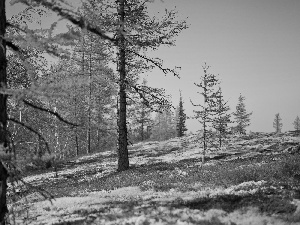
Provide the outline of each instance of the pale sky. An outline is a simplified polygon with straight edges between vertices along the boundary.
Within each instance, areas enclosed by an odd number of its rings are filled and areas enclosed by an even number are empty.
[[[173,103],[177,105],[179,100],[179,88],[182,92],[187,116],[193,116],[193,107],[190,102],[191,98],[195,103],[199,103],[203,100],[195,93],[199,91],[193,83],[198,82],[203,73],[202,66],[205,62],[211,66],[210,72],[218,75],[222,81],[221,85],[225,99],[234,112],[240,92],[246,98],[245,102],[247,111],[254,113],[251,117],[251,124],[248,130],[255,131],[274,131],[273,122],[276,113],[280,113],[283,125],[282,131],[293,130],[293,122],[298,114],[300,117],[300,97],[299,93],[300,79],[300,0],[163,0],[156,0],[149,9],[153,14],[166,8],[170,9],[177,8],[179,19],[186,19],[190,27],[178,36],[175,48],[161,48],[156,52],[149,55],[159,57],[165,61],[165,67],[173,67],[178,66],[182,68],[180,72],[181,79],[174,78],[171,74],[166,76],[156,69],[147,76],[148,82],[151,86],[165,88],[167,92],[173,96]],[[195,131],[201,128],[197,121],[189,120],[187,124],[189,130]],[[13,12],[8,9],[8,19]]]
[[[234,112],[240,93],[246,97],[245,104],[248,111],[253,113],[248,131],[263,131],[267,132],[274,131],[273,124],[276,113],[280,113],[283,125],[283,131],[294,129],[292,124],[298,114],[300,117],[300,0],[164,0],[164,4],[156,0],[151,11],[155,12],[165,8],[174,8],[178,10],[180,19],[187,18],[190,28],[182,32],[177,39],[176,47],[168,48],[161,48],[156,55],[164,59],[165,65],[171,67],[178,66],[182,68],[180,72],[181,80],[174,78],[170,75],[165,77],[158,70],[148,76],[149,84],[158,87],[164,87],[173,97],[174,104],[178,104],[179,98],[179,89],[181,89],[185,103],[186,112],[188,116],[193,116],[193,107],[190,102],[190,97],[194,102],[201,97],[195,93],[199,90],[193,83],[198,81],[203,73],[202,66],[205,62],[211,66],[211,73],[218,74],[222,81],[221,85],[225,99],[229,101],[229,105]],[[199,129],[200,125],[194,121],[187,121],[188,128],[193,131]]]

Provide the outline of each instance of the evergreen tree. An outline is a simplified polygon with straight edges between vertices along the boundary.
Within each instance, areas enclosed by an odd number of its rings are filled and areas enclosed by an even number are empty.
[[[295,119],[295,121],[293,123],[295,129],[297,133],[300,133],[300,119],[298,115]]]
[[[216,105],[216,116],[214,119],[213,124],[213,128],[215,128],[217,132],[217,136],[219,141],[219,146],[221,149],[222,145],[223,139],[228,133],[228,124],[231,123],[230,116],[231,118],[231,114],[227,112],[230,110],[229,106],[225,105],[228,104],[225,102],[223,97],[221,88],[219,86],[219,89],[216,98],[217,98]]]
[[[237,126],[235,128],[236,132],[240,134],[246,134],[246,130],[245,128],[250,125],[250,116],[252,115],[252,111],[251,113],[247,113],[246,109],[245,108],[245,102],[244,104],[245,97],[244,97],[240,94],[239,98],[238,99],[238,103],[236,107],[236,112],[233,113],[234,117],[235,117],[235,121],[237,124]]]
[[[282,118],[281,120],[280,116],[278,112],[276,115],[275,113],[275,118],[273,124],[273,128],[275,128],[275,132],[277,133],[281,133],[281,131],[283,124],[281,122]]]
[[[211,142],[212,136],[211,128],[212,124],[216,111],[216,102],[217,90],[215,90],[216,86],[218,83],[218,81],[215,75],[213,74],[208,73],[209,66],[205,64],[203,67],[202,67],[204,71],[204,75],[200,77],[201,81],[199,84],[193,83],[202,90],[201,91],[197,93],[201,94],[204,98],[204,104],[195,104],[191,101],[192,105],[195,106],[199,106],[203,109],[201,110],[194,110],[195,116],[203,127],[202,126],[203,133],[202,138],[203,148],[202,163],[206,162],[205,161],[205,156],[208,145]]]
[[[177,112],[176,119],[176,123],[177,137],[181,137],[184,136],[184,135],[187,130],[185,123],[186,121],[186,115],[184,111],[182,97],[180,91],[180,97],[178,109],[176,110]]]

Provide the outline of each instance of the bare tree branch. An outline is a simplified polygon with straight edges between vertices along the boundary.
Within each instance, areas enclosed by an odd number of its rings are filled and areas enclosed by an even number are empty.
[[[80,15],[75,15],[79,18],[75,18],[75,16],[71,15],[70,11],[66,9],[64,9],[58,6],[55,1],[38,0],[30,0],[32,1],[25,0],[21,0],[21,2],[29,6],[31,6],[30,2],[34,2],[43,6],[55,12],[60,16],[78,26],[83,29],[86,29],[91,32],[99,36],[105,40],[108,40],[116,44],[117,40],[107,35],[104,31],[97,27],[94,27]]]
[[[51,153],[48,143],[42,135],[34,129],[28,125],[27,125],[24,123],[20,121],[13,118],[8,118],[8,120],[20,125],[24,127],[34,133],[40,138],[42,139],[45,144],[47,150],[50,155]]]
[[[192,100],[190,99],[191,104],[194,106],[199,106],[203,108],[205,108],[200,104],[194,104]]]
[[[37,106],[30,102],[24,99],[23,98],[23,102],[27,105],[33,108],[46,112],[50,113],[52,115],[56,116],[56,118],[57,118],[61,121],[69,125],[74,126],[79,126],[79,125],[68,121],[63,118],[56,112],[51,111],[53,110],[48,109],[38,106]]]
[[[179,74],[174,70],[176,69],[163,68],[161,63],[158,62],[153,59],[149,58],[138,53],[134,51],[127,49],[125,50],[127,51],[147,61],[147,62],[152,64],[160,69],[164,74],[171,73],[175,76],[179,78],[180,78]]]
[[[64,54],[60,54],[60,53],[57,46],[52,45],[48,42],[43,41],[39,41],[38,38],[43,38],[38,36],[34,33],[35,32],[28,29],[24,29],[22,28],[18,25],[7,22],[7,26],[9,26],[16,29],[21,31],[28,35],[33,39],[35,43],[39,43],[37,47],[45,51],[49,54],[62,58],[68,58],[68,55]],[[26,52],[18,46],[13,43],[9,40],[6,40],[7,46],[11,48],[13,51],[24,54]],[[26,41],[25,38],[24,41]],[[63,52],[63,50],[60,51]]]
[[[156,96],[158,95],[152,94],[156,92],[152,92],[154,91],[150,89],[150,88],[146,86],[141,86],[149,88],[148,92],[146,89],[138,87],[139,86],[130,84],[127,82],[135,91],[143,101],[143,104],[148,107],[152,110],[156,112],[161,112],[161,110],[158,110],[151,106],[151,102],[147,99],[146,95],[149,95],[152,99],[157,100],[153,102],[156,103],[161,106],[166,105],[170,106],[174,108],[171,104],[169,104],[168,100],[166,100],[163,96],[161,97]]]
[[[20,52],[22,51],[19,47],[10,41],[6,40],[6,45],[12,49],[13,51]]]

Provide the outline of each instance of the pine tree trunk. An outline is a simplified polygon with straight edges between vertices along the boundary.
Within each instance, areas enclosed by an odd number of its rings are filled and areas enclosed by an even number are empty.
[[[119,90],[119,100],[120,98],[119,107],[119,114],[118,129],[119,133],[118,142],[118,171],[124,171],[129,169],[128,147],[127,136],[126,112],[126,104],[127,106],[126,97],[126,63],[125,42],[125,38],[123,34],[124,30],[125,16],[125,10],[124,8],[125,4],[125,0],[117,0],[119,7],[118,12],[120,25],[118,45],[119,49],[119,63],[118,67],[120,77]]]
[[[207,142],[206,138],[207,140],[206,133],[207,133],[206,128],[206,116],[205,114],[205,118],[203,122],[203,149],[202,162],[204,165],[205,161],[205,157],[207,145],[206,147],[207,144]],[[206,111],[206,109],[204,110]],[[206,114],[206,112],[204,113]]]
[[[220,122],[219,123],[218,125],[219,131],[217,131],[219,136],[219,147],[221,150],[222,144],[222,132],[223,134],[222,123]],[[220,120],[221,122],[221,117],[219,116],[218,120],[219,118],[219,122]],[[219,106],[219,110],[220,112],[220,108]],[[220,105],[222,104],[220,103],[219,103]]]
[[[1,37],[5,37],[6,25],[5,2],[4,0],[0,2],[0,88],[5,88],[7,83],[6,62],[6,45],[5,40]],[[8,211],[7,206],[6,198],[7,186],[7,180],[8,174],[6,169],[0,160],[0,224],[3,225],[5,224],[5,216]],[[7,95],[0,94],[0,145],[7,147],[8,143],[6,131],[7,127]]]

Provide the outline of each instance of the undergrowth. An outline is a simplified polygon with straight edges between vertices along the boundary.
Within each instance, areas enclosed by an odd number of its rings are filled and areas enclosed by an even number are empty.
[[[300,159],[300,154],[290,155],[286,154],[272,162],[272,155],[260,160],[248,161],[243,161],[235,160],[223,162],[219,162],[209,165],[199,165],[192,167],[187,162],[183,163],[157,163],[150,165],[141,166],[137,167],[133,167],[129,170],[118,173],[115,172],[103,177],[90,179],[86,179],[80,176],[76,176],[55,185],[49,185],[45,188],[53,193],[62,191],[61,195],[81,192],[84,190],[88,191],[111,190],[123,187],[138,186],[143,190],[168,191],[171,189],[177,189],[181,191],[188,191],[190,190],[199,191],[199,185],[202,187],[221,187],[225,188],[243,183],[243,182],[264,180],[270,184],[278,184],[283,183],[294,187],[300,185],[300,167],[299,163]]]

